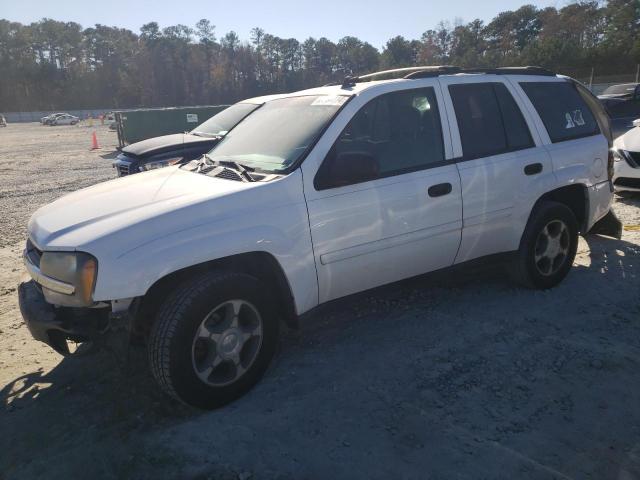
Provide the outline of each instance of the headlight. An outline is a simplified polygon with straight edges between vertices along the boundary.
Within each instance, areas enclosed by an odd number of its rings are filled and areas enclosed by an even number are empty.
[[[95,284],[97,271],[97,260],[92,256],[86,253],[80,252],[50,252],[44,251],[40,260],[40,270],[42,274],[52,278],[69,284],[75,286],[75,292],[69,297],[73,297],[71,303],[80,306],[87,306],[93,304],[92,295]]]
[[[173,157],[171,158],[153,161],[141,164],[139,168],[143,171],[146,171],[169,166],[174,165],[181,161],[184,157]]]

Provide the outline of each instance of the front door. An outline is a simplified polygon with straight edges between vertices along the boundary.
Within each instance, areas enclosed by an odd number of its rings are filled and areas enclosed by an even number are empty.
[[[330,178],[324,186],[305,180],[305,190],[318,277],[320,303],[325,301],[451,265],[460,244],[462,205],[459,175],[451,159],[451,147],[446,116],[440,107],[441,97],[436,80],[421,80],[419,88],[399,90],[379,95],[362,106],[336,138],[323,161],[328,162],[340,155],[355,159],[359,154],[375,161],[367,163],[362,182],[354,178],[351,184],[331,184]],[[302,171],[306,178],[315,178],[318,164],[304,162]]]

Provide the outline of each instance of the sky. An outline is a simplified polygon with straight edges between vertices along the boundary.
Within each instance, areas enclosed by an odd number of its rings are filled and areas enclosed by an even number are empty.
[[[476,18],[488,21],[502,11],[516,9],[523,4],[530,3],[540,7],[553,6],[559,8],[567,4],[568,0],[371,0],[266,0],[260,1],[222,0],[143,0],[0,0],[0,18],[23,23],[30,23],[45,17],[63,21],[75,21],[85,27],[100,24],[129,28],[138,34],[140,26],[151,21],[156,21],[163,27],[180,23],[192,26],[201,18],[209,19],[216,27],[216,35],[220,37],[232,29],[244,40],[249,40],[251,28],[259,26],[268,33],[284,38],[292,37],[302,41],[309,37],[327,37],[334,42],[347,35],[355,36],[380,48],[393,36],[402,35],[410,39],[418,39],[424,31],[434,27],[442,20],[452,21],[459,19],[466,23]]]

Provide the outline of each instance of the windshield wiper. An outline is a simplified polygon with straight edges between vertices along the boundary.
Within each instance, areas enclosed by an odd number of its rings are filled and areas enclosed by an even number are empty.
[[[190,131],[192,132],[187,132],[185,133],[190,133],[193,135],[201,137],[216,139],[220,139],[224,136],[220,134],[212,134],[204,132],[196,131]]]
[[[204,154],[202,162],[199,164],[198,171],[201,172],[204,164],[209,165],[214,167],[219,166],[230,168],[237,171],[244,180],[251,182],[257,181],[250,175],[249,171],[253,171],[253,168],[247,166],[231,160],[215,160],[211,158],[208,154]]]

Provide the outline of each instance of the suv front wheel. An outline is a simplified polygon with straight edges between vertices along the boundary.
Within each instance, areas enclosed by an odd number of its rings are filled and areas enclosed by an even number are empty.
[[[561,203],[549,201],[544,201],[539,204],[532,213],[522,238],[520,246],[511,266],[512,275],[516,281],[531,288],[544,289],[552,288],[565,278],[572,266],[576,254],[578,242],[578,223],[571,209]]]
[[[237,273],[210,272],[179,287],[164,303],[152,328],[148,345],[149,360],[153,375],[165,392],[184,403],[201,408],[216,408],[234,400],[244,394],[261,378],[275,352],[278,335],[278,321],[271,299],[265,293],[269,289],[257,279],[249,275]]]

